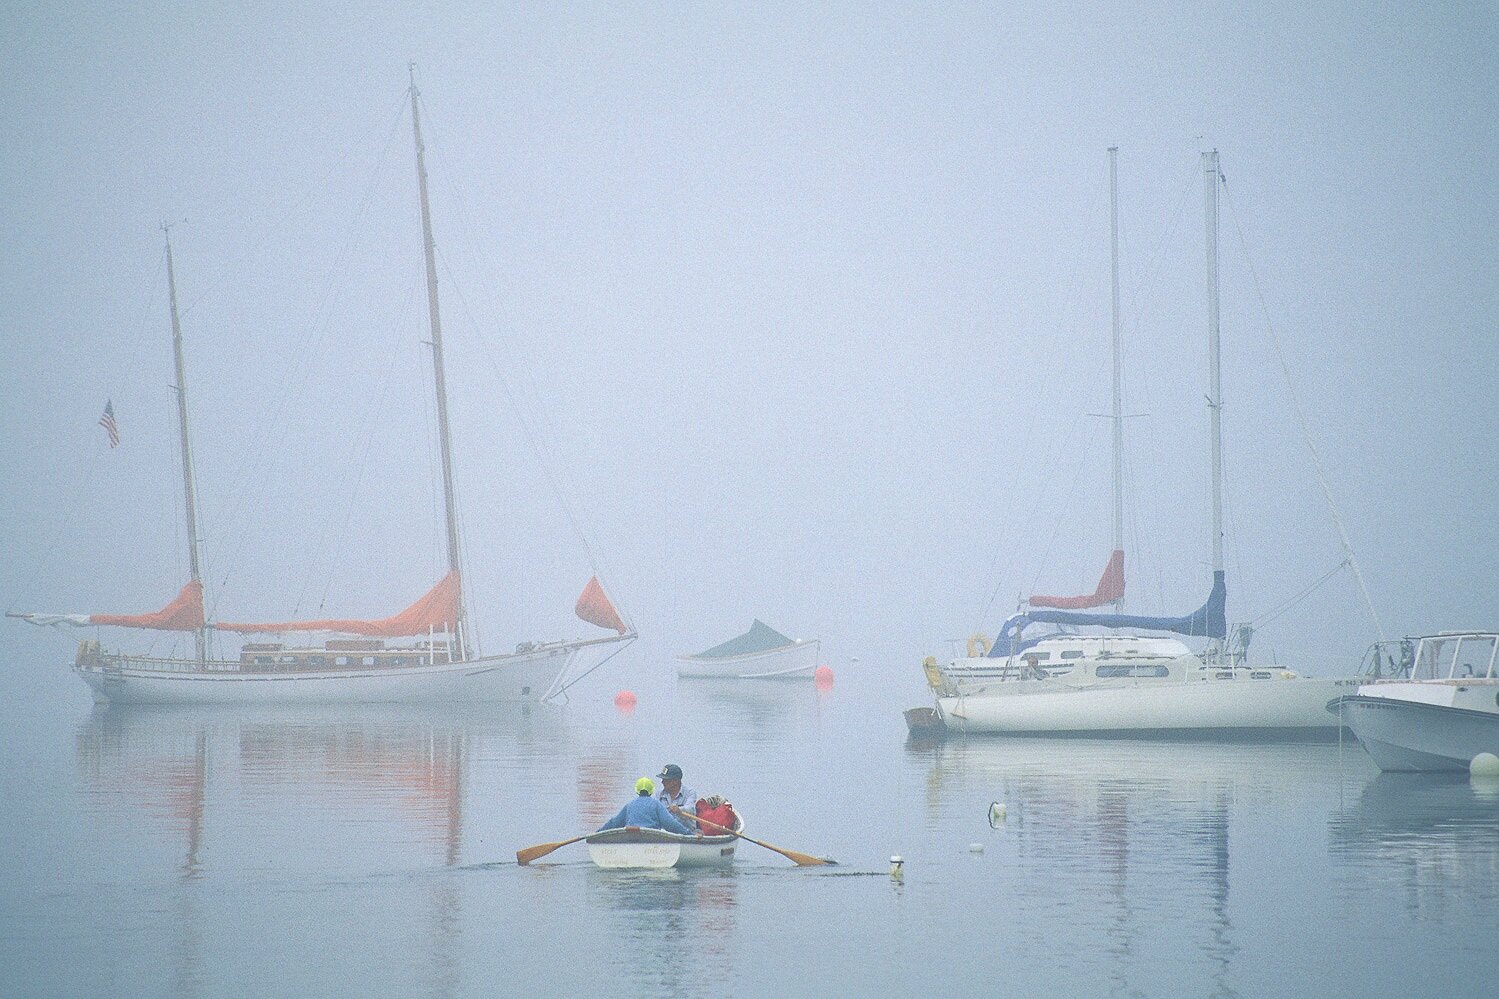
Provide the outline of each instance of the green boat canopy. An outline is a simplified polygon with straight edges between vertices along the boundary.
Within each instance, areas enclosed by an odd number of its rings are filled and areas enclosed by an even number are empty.
[[[749,630],[743,634],[695,655],[690,658],[705,659],[719,659],[769,651],[797,644],[794,640],[776,631],[756,618]]]

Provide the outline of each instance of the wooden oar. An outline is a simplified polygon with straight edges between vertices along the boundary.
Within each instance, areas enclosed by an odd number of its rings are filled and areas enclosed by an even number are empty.
[[[722,832],[747,841],[782,855],[801,866],[828,865],[836,865],[837,861],[827,858],[820,858],[807,854],[781,848],[753,838],[704,818],[699,817],[673,805],[671,811],[686,818],[690,818],[700,824],[709,826]]]
[[[588,833],[562,841],[535,845],[517,851],[516,856],[518,864],[525,865],[550,853],[565,846],[584,840],[594,833]]]

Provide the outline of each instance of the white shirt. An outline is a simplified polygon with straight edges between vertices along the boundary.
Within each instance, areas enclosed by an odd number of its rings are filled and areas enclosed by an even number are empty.
[[[674,807],[679,808],[687,812],[689,816],[693,814],[698,796],[696,792],[683,784],[679,789],[678,794],[674,796],[670,795],[663,786],[657,795],[657,799],[668,808]]]

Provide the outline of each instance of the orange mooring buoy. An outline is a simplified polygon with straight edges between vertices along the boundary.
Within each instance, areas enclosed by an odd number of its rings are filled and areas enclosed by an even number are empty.
[[[637,697],[631,690],[621,690],[614,696],[614,703],[617,708],[623,711],[633,710],[637,702]]]
[[[826,665],[820,665],[814,671],[813,675],[816,686],[820,689],[828,689],[834,684],[834,674],[830,667]]]

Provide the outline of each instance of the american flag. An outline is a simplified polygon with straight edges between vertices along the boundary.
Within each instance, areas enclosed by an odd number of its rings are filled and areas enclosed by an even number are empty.
[[[97,424],[106,429],[111,449],[120,445],[120,438],[115,418],[111,400],[106,400],[106,406]]]

